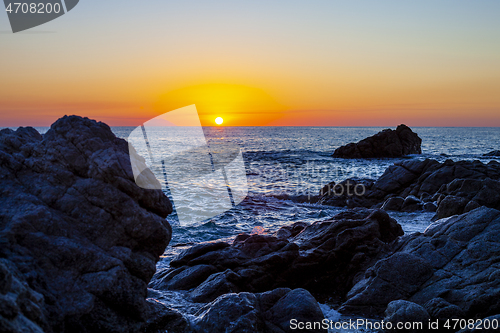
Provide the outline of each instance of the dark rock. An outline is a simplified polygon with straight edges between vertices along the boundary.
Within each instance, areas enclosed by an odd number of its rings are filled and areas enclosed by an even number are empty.
[[[170,266],[175,267],[179,267],[185,264],[194,258],[202,256],[207,253],[221,249],[224,249],[230,245],[225,242],[217,242],[211,243],[198,244],[182,252],[182,254],[173,259],[170,263]]]
[[[211,265],[195,265],[195,266],[187,268],[183,270],[178,274],[172,276],[168,276],[162,279],[160,283],[157,288],[165,290],[188,290],[197,286],[204,281],[211,275],[217,272],[216,268]]]
[[[342,306],[341,311],[367,314],[368,313],[380,315],[391,301],[401,299],[407,300],[428,308],[434,316],[439,316],[439,306],[433,306],[431,301],[439,297],[448,303],[447,307],[453,311],[447,313],[458,313],[457,306],[467,318],[483,318],[500,312],[500,271],[498,265],[500,253],[498,238],[500,231],[500,211],[482,207],[468,213],[437,221],[429,226],[424,234],[412,234],[402,238],[396,252],[392,255],[381,260],[366,271],[364,279],[358,282],[348,294],[348,299]]]
[[[420,194],[420,200],[423,202],[429,202],[433,201],[432,198],[432,197],[429,193],[425,192],[424,192]]]
[[[438,297],[427,302],[424,306],[427,311],[432,318],[433,319],[437,319],[443,322],[450,318],[457,319],[461,319],[466,317],[466,316],[462,309],[455,305],[451,304],[442,298]]]
[[[354,208],[352,207],[363,207],[368,208],[377,203],[365,194],[369,191],[373,184],[373,180],[369,179],[349,178],[337,184],[333,182],[327,185],[320,191],[318,203],[325,205]]]
[[[436,166],[441,165],[436,161],[427,159],[423,161],[411,160],[396,163],[388,168],[384,173],[374,184],[374,190],[379,192],[378,196],[384,196],[388,194],[394,194],[392,195],[402,194],[406,188],[419,181],[419,178],[429,170],[438,169]],[[420,193],[414,193],[414,195],[420,195]]]
[[[437,193],[438,197],[436,201],[435,201],[438,206],[439,206],[439,204],[443,201],[446,196],[446,195],[443,194]]]
[[[233,242],[233,244],[242,243],[251,236],[249,235],[251,234],[241,233],[236,236]],[[283,238],[288,238],[286,237],[285,237]]]
[[[427,212],[436,212],[437,208],[436,204],[432,202],[428,202],[423,205],[423,210]],[[477,207],[473,207],[475,208],[479,207],[478,205]]]
[[[239,289],[232,281],[236,282],[242,278],[229,269],[224,272],[213,274],[194,289],[190,294],[191,299],[195,302],[205,303],[210,302],[214,300],[218,297],[225,294],[230,293],[234,293],[239,291]]]
[[[444,197],[443,195],[439,193],[435,193],[432,197],[431,200],[432,202],[436,202],[437,203],[442,195]]]
[[[439,192],[445,197],[438,202],[438,212],[435,219],[452,216],[453,215],[467,212],[479,207],[484,206],[497,209],[500,209],[500,181],[485,177],[485,179],[456,179],[440,189]]]
[[[142,332],[164,332],[185,333],[192,332],[191,326],[183,315],[177,310],[168,308],[157,300],[153,299],[146,299],[149,305],[149,311],[146,316],[146,320],[142,327]]]
[[[412,195],[408,195],[405,199],[403,204],[401,208],[401,211],[406,212],[413,212],[418,210],[422,210],[423,204],[419,199]]]
[[[395,211],[400,211],[405,201],[405,199],[401,197],[392,197],[388,199],[387,199],[382,206],[383,211],[384,210]]]
[[[497,333],[499,329],[495,324],[496,323],[500,323],[500,314],[496,315],[485,318],[482,320],[477,322],[472,329],[466,328],[459,331],[457,332],[460,333],[477,333],[482,332],[493,333]],[[486,323],[488,323],[488,326],[485,326]]]
[[[468,202],[464,209],[464,212],[468,212],[480,207],[482,207],[476,201],[472,200]]]
[[[56,121],[44,136],[32,128],[20,128],[16,131],[1,130],[0,137],[0,257],[4,258],[0,267],[0,290],[16,303],[18,308],[6,307],[1,319],[1,326],[17,331],[16,327],[24,327],[25,331],[61,332],[66,331],[91,332],[97,331],[120,332],[140,330],[151,314],[151,304],[146,301],[147,284],[155,271],[155,264],[171,238],[171,229],[165,218],[172,210],[169,200],[160,190],[145,190],[135,184],[131,168],[127,141],[116,138],[106,124],[75,116],[67,116]]]
[[[295,330],[290,327],[291,321],[292,318],[300,322],[309,322],[313,321],[320,322],[324,317],[322,312],[318,304],[312,295],[306,289],[294,289],[278,300],[266,313],[266,318],[285,332],[294,332]],[[311,332],[323,332],[326,330],[315,329],[317,330],[311,329]]]
[[[390,158],[399,157],[411,154],[421,154],[421,143],[422,141],[418,135],[405,125],[399,125],[396,130],[388,129],[382,131],[368,138],[364,139],[357,143],[353,143],[337,148],[332,156],[338,158],[382,158],[386,157]]]
[[[48,314],[45,308],[45,297],[33,290],[26,282],[26,278],[20,273],[18,269],[10,260],[4,258],[0,260],[0,270],[2,275],[7,277],[8,282],[4,285],[3,292],[0,293],[0,332],[39,332],[50,331],[51,328],[47,319]]]
[[[455,215],[463,214],[465,208],[469,201],[465,198],[449,195],[441,201],[437,209],[436,216],[432,219],[434,220]]]
[[[289,239],[296,236],[297,235],[305,229],[308,225],[307,223],[303,222],[297,222],[290,225],[281,227],[276,233],[275,236],[279,239]]]
[[[0,261],[0,294],[5,294],[11,289],[12,281],[12,274],[4,263]]]
[[[424,209],[424,204],[430,202],[436,202],[439,207],[446,196],[450,195],[466,199],[460,201],[460,208],[450,210],[449,201],[445,202],[446,206],[442,208],[439,217],[447,217],[451,214],[466,212],[483,205],[491,208],[500,209],[500,163],[494,161],[484,164],[478,161],[462,161],[454,162],[449,160],[442,163],[428,159],[423,161],[417,160],[410,160],[398,162],[388,168],[381,177],[375,181],[370,180],[348,179],[336,185],[332,183],[323,188],[323,196],[320,192],[319,204],[352,208],[357,207],[374,208],[383,207],[388,210],[396,210],[411,211]],[[340,185],[340,188],[350,188],[350,193],[354,192],[353,186],[363,185],[364,193],[360,195],[335,195],[332,187]],[[391,199],[399,197],[405,199],[412,195],[406,205],[399,206],[400,199]],[[467,205],[470,201],[474,201],[467,209]],[[420,203],[414,199],[421,198]],[[429,204],[427,209],[433,210]],[[346,186],[348,180],[350,186]]]
[[[199,332],[215,332],[213,333],[238,332],[246,333],[255,332],[262,332],[265,328],[265,324],[261,318],[258,308],[258,300],[256,295],[249,293],[229,293],[220,297],[200,310],[196,315],[198,316],[195,326],[195,330]]]
[[[5,319],[10,320],[14,318],[19,314],[20,310],[16,303],[17,298],[15,298],[11,296],[10,297],[6,295],[0,295],[0,315],[5,318]]]
[[[328,332],[325,330],[317,329],[294,329],[293,322],[294,318],[298,322],[322,322],[324,316],[317,302],[309,292],[303,289],[291,290],[287,288],[281,288],[267,292],[255,294],[244,292],[238,294],[234,293],[226,294],[218,298],[198,311],[195,321],[195,332],[232,333],[238,333],[271,332],[275,333],[294,332]]]
[[[492,151],[483,155],[483,156],[492,157],[500,156],[500,150],[494,150],[496,151]]]
[[[385,312],[385,316],[384,321],[392,323],[395,329],[398,323],[410,323],[413,325],[417,325],[419,322],[422,326],[420,328],[414,327],[412,329],[402,330],[398,330],[394,329],[390,331],[407,332],[421,332],[423,328],[427,328],[429,321],[430,317],[427,311],[421,306],[417,304],[408,301],[402,300],[391,301],[388,306]]]
[[[348,301],[342,305],[341,311],[356,313],[362,312],[368,315],[380,315],[391,301],[401,299],[406,299],[418,290],[419,286],[428,280],[432,275],[433,270],[430,264],[426,261],[417,256],[407,253],[398,252],[378,262],[365,273],[365,279],[356,284],[348,294]],[[365,302],[370,302],[369,307]]]
[[[280,238],[267,235],[251,235],[247,237],[239,237],[239,241],[227,246],[197,245],[195,249],[188,249],[173,260],[174,266],[164,272],[160,272],[153,278],[152,285],[160,286],[157,282],[168,276],[170,280],[177,274],[182,274],[195,265],[213,265],[219,273],[214,273],[190,292],[192,299],[198,302],[208,302],[227,292],[261,292],[281,287],[296,288],[305,288],[314,294],[326,298],[333,297],[342,298],[372,261],[390,248],[390,244],[399,236],[403,234],[401,227],[382,210],[356,209],[343,212],[335,216],[331,220],[318,222],[305,226],[303,222],[284,227],[285,231],[278,231],[276,235],[284,235]]]

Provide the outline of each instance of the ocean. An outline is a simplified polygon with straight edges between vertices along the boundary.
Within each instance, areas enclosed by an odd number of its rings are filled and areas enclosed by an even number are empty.
[[[390,165],[402,159],[335,159],[330,156],[335,149],[341,146],[373,135],[384,129],[383,127],[203,127],[206,140],[222,139],[237,145],[241,148],[247,176],[248,194],[245,200],[235,207],[221,214],[196,225],[183,226],[178,220],[175,212],[167,218],[173,229],[173,236],[165,254],[165,262],[187,245],[216,240],[230,240],[240,233],[247,232],[273,233],[282,226],[299,221],[312,222],[327,219],[344,209],[303,202],[305,197],[317,195],[322,187],[332,181],[338,182],[351,177],[377,179]],[[479,160],[486,163],[499,157],[484,157],[483,154],[500,149],[500,128],[494,127],[487,128],[481,127],[415,127],[411,129],[422,138],[422,154],[405,156],[404,159],[422,159],[430,158],[442,162],[448,159],[455,160]],[[433,213],[398,213],[394,212],[390,215],[401,224],[405,233],[423,232],[429,224]],[[112,131],[120,138],[127,139],[135,127],[111,127]],[[189,140],[189,127],[178,140]],[[159,137],[156,141],[168,148],[168,142]],[[48,127],[38,127],[38,131],[43,134],[47,131]],[[154,156],[155,160],[161,160],[161,156]],[[193,198],[184,198],[189,201]]]
[[[234,238],[238,233],[255,231],[272,233],[284,225],[299,221],[311,222],[328,219],[344,208],[341,208],[311,204],[304,202],[305,197],[317,195],[322,187],[332,181],[337,182],[350,177],[369,178],[375,179],[382,175],[386,168],[401,159],[335,159],[330,156],[336,148],[351,142],[356,142],[376,133],[385,128],[377,127],[205,127],[204,131],[207,141],[220,138],[238,145],[242,152],[248,181],[248,197],[234,208],[197,225],[184,226],[178,222],[175,213],[167,218],[173,227],[173,238],[165,255],[167,260],[186,244]],[[431,158],[440,161],[451,160],[479,160],[485,163],[493,159],[481,156],[489,151],[500,149],[500,128],[426,128],[412,128],[422,139],[422,154],[406,156],[405,159],[422,159]],[[422,232],[428,225],[433,213],[390,213],[401,224],[405,233]],[[126,139],[133,128],[125,127],[112,127],[113,132],[119,137]],[[162,156],[155,156],[156,161]]]

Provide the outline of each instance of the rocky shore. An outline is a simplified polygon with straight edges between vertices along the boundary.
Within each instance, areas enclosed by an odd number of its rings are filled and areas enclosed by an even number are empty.
[[[185,251],[170,262],[170,268],[159,272],[154,276],[150,286],[156,289],[190,291],[190,298],[196,302],[209,302],[226,293],[235,292],[261,292],[278,288],[304,288],[313,293],[316,298],[324,300],[342,300],[355,282],[361,278],[358,274],[363,271],[383,253],[388,253],[390,249],[389,244],[403,234],[401,226],[381,210],[355,209],[338,214],[331,220],[314,223],[310,225],[300,222],[282,228],[274,235],[242,234],[238,235],[232,244],[221,242],[196,245]]]
[[[500,211],[493,209],[482,207],[468,213],[441,220],[431,224],[423,234],[416,233],[402,237],[396,242],[394,252],[380,260],[365,271],[364,276],[348,293],[346,302],[341,306],[341,311],[347,312],[381,314],[385,311],[390,302],[403,299],[421,305],[433,319],[464,318],[483,318],[500,313],[500,267],[498,262],[500,245],[498,234],[500,230]]]
[[[197,245],[185,251],[172,261],[170,268],[158,272],[153,278],[150,287],[162,290],[187,290],[193,302],[209,302],[222,295],[271,290],[278,288],[305,288],[318,300],[335,304],[341,313],[372,317],[395,321],[414,321],[417,314],[426,320],[441,320],[442,326],[446,319],[477,319],[497,315],[500,311],[500,280],[499,253],[500,211],[482,206],[468,213],[435,222],[423,233],[416,233],[403,236],[400,226],[383,211],[357,208],[339,214],[330,221],[319,222],[308,225],[297,223],[282,228],[273,235],[239,235],[232,244],[217,242]],[[230,311],[240,311],[236,303]]]
[[[325,318],[318,301],[329,304],[342,313],[381,319],[392,322],[439,320],[442,326],[447,319],[499,318],[500,307],[500,164],[463,161],[447,162],[409,160],[395,163],[377,180],[361,179],[345,180],[342,185],[353,189],[360,183],[367,189],[363,195],[336,195],[334,182],[322,190],[320,202],[349,208],[329,219],[312,223],[298,222],[283,226],[273,234],[240,234],[231,242],[220,241],[197,244],[186,249],[170,261],[168,267],[157,270],[156,265],[173,235],[165,217],[172,212],[171,203],[161,191],[142,189],[135,184],[130,165],[127,142],[115,137],[107,125],[84,118],[73,116],[59,119],[43,137],[33,128],[0,131],[0,332],[297,332],[327,332],[318,328],[292,330],[290,320],[318,322]],[[421,210],[436,211],[435,219],[423,233],[404,234],[400,225],[385,210],[414,211]],[[190,302],[201,305],[195,314],[188,314],[169,308],[154,297],[161,291],[180,291]]]
[[[129,161],[128,144],[123,140],[116,138],[107,125],[75,116],[59,119],[43,137],[34,128],[5,129],[0,132],[0,323],[3,332],[130,332],[144,329],[165,317],[171,318],[172,314],[155,302],[146,301],[147,285],[155,271],[155,265],[171,238],[171,228],[164,218],[173,211],[169,201],[160,190],[144,190],[135,185]]]
[[[378,208],[395,211],[412,212],[420,210],[436,212],[434,220],[468,212],[482,206],[500,209],[500,163],[494,161],[484,164],[479,161],[456,161],[448,160],[442,163],[435,160],[427,159],[425,160],[409,160],[397,162],[388,168],[381,177],[376,180],[368,179],[347,179],[337,184],[333,182],[325,186],[320,192],[318,201],[322,204],[351,208],[355,207]],[[363,190],[362,195],[355,195],[361,192],[361,186]]]

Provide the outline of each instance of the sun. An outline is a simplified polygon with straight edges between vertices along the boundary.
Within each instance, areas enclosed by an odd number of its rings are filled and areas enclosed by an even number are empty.
[[[222,117],[218,117],[215,119],[215,123],[218,125],[221,125],[223,123],[223,119]]]

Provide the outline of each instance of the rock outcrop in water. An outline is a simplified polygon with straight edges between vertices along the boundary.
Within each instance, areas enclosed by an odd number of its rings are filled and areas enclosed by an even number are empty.
[[[387,307],[390,302],[397,300],[407,300],[423,307],[433,319],[468,318],[482,318],[500,314],[500,229],[500,211],[483,207],[465,214],[438,221],[430,225],[423,234],[418,233],[405,236],[400,240],[396,251],[378,262],[366,271],[364,278],[356,284],[348,294],[348,299],[343,305],[340,311],[365,314],[380,315]],[[397,312],[395,307],[388,315]]]
[[[282,287],[291,288],[304,288],[322,299],[333,298],[340,300],[360,277],[359,275],[375,259],[390,248],[390,243],[403,233],[400,225],[383,211],[379,210],[356,209],[338,214],[330,220],[317,222],[310,225],[301,222],[281,228],[275,235],[255,235],[241,234],[237,236],[232,245],[222,242],[200,244],[187,249],[171,261],[170,268],[157,272],[150,285],[153,289],[168,290],[188,290],[192,300],[198,302],[209,302],[226,293],[243,292],[262,292]]]
[[[336,158],[390,158],[399,157],[411,154],[421,154],[421,138],[407,126],[402,124],[397,127],[396,130],[388,129],[382,131],[372,136],[362,140],[357,143],[351,143],[345,146],[340,147],[336,149],[332,156]]]
[[[431,159],[421,160],[410,160],[398,162],[388,168],[378,180],[362,179],[349,179],[337,184],[331,183],[323,188],[320,194],[319,203],[328,205],[354,207],[381,208],[387,210],[403,211],[408,212],[423,210],[432,212],[437,210],[436,219],[464,213],[472,210],[481,206],[500,209],[500,163],[491,160],[487,165],[477,161],[461,161],[455,162],[448,160],[442,163]],[[343,191],[340,196],[340,190],[336,190],[336,185]],[[346,185],[348,181],[351,188]]]
[[[170,240],[171,229],[165,218],[172,210],[169,200],[160,190],[144,190],[135,184],[132,174],[126,141],[116,138],[107,125],[84,118],[72,116],[59,119],[43,137],[34,128],[20,128],[16,131],[5,129],[0,131],[0,324],[2,332],[134,332],[176,323],[182,326],[181,316],[158,303],[146,301],[147,286],[156,269],[155,265]]]

